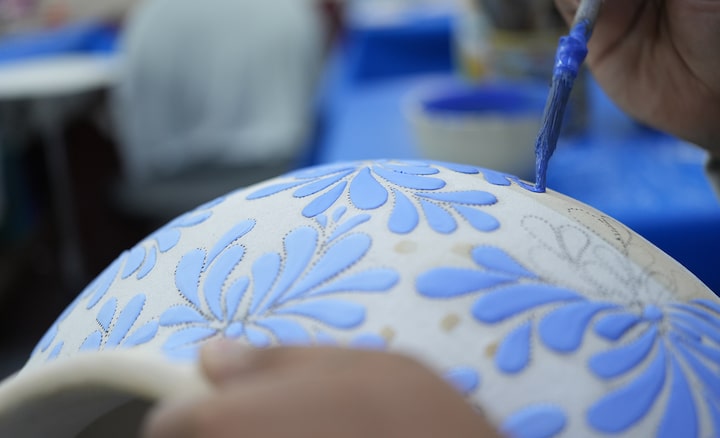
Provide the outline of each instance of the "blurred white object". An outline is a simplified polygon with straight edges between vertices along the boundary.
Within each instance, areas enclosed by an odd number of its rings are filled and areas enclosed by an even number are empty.
[[[310,129],[312,97],[322,55],[323,33],[313,2],[286,0],[151,0],[142,3],[130,18],[124,43],[124,64],[113,102],[122,145],[120,150],[129,183],[140,184],[158,178],[173,176],[192,168],[217,166],[227,168],[293,161],[303,146]]]
[[[516,175],[528,179],[532,176],[535,162],[534,143],[540,124],[545,95],[536,86],[513,84],[490,84],[474,86],[459,86],[440,83],[419,88],[408,98],[406,107],[407,115],[420,150],[424,157],[435,160],[461,162],[477,165]]]

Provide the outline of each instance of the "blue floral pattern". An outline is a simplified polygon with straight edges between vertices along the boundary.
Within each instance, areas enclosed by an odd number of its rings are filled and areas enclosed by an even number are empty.
[[[212,251],[197,250],[187,253],[179,262],[175,278],[178,291],[188,304],[170,308],[160,317],[160,325],[175,329],[162,348],[169,355],[175,357],[193,357],[199,343],[219,334],[231,338],[243,338],[252,345],[261,347],[276,342],[287,344],[310,343],[315,336],[299,323],[298,319],[312,320],[322,327],[349,330],[360,326],[365,320],[365,307],[346,299],[333,298],[338,293],[376,293],[388,291],[398,282],[399,276],[394,270],[381,268],[367,269],[354,273],[350,271],[368,252],[373,242],[367,234],[351,231],[371,218],[365,214],[345,218],[346,208],[340,207],[330,218],[320,214],[316,219],[317,227],[305,226],[294,229],[284,238],[284,247],[281,253],[270,252],[256,258],[250,269],[250,275],[233,277],[233,273],[242,262],[246,249],[238,240],[253,228],[253,221],[245,221],[231,230],[232,239],[223,239]]]
[[[63,312],[43,336],[34,349],[31,356],[37,355],[49,352],[47,359],[52,360],[59,356],[64,347],[64,341],[56,339],[58,335],[61,323],[65,321],[83,301],[87,299],[86,310],[91,310],[104,298],[119,276],[123,281],[135,273],[138,280],[146,277],[154,268],[157,261],[158,252],[165,253],[176,247],[181,237],[181,230],[202,224],[212,216],[212,208],[224,202],[225,197],[219,197],[173,220],[150,235],[130,250],[124,252],[94,279],[85,288]],[[145,248],[150,241],[150,250]],[[97,335],[93,334],[95,340]]]
[[[324,213],[336,204],[345,192],[352,205],[361,210],[375,210],[393,200],[393,210],[388,222],[388,228],[392,233],[407,234],[415,230],[420,221],[420,211],[435,232],[446,234],[454,232],[458,227],[456,215],[460,216],[479,231],[490,232],[501,226],[496,218],[479,208],[496,204],[497,198],[489,192],[479,191],[441,192],[447,183],[436,176],[441,171],[427,163],[381,161],[371,164],[347,164],[316,167],[289,174],[290,181],[278,183],[250,193],[246,199],[253,200],[267,197],[291,189],[295,198],[312,198],[301,213],[310,219]],[[454,165],[455,170],[464,173],[480,172],[476,168]],[[498,182],[502,179],[494,172],[487,172],[491,179]]]
[[[146,303],[146,295],[138,294],[130,300],[122,310],[118,311],[118,300],[113,297],[107,300],[98,313],[96,319],[99,328],[85,339],[80,347],[80,351],[114,349],[120,347],[134,347],[151,341],[157,333],[159,326],[157,319],[147,322],[139,327],[135,327]]]
[[[579,349],[587,332],[593,327],[596,334],[617,344],[613,349],[593,355],[588,366],[597,377],[609,381],[642,369],[633,380],[597,401],[588,411],[588,423],[598,431],[612,433],[626,431],[642,419],[657,401],[660,393],[670,379],[670,394],[664,419],[658,430],[658,436],[677,436],[678,427],[685,431],[681,436],[696,436],[699,429],[697,414],[701,402],[711,409],[720,402],[720,304],[707,300],[697,300],[686,304],[674,303],[661,307],[648,305],[638,311],[616,303],[590,300],[575,291],[547,284],[537,275],[524,268],[502,250],[487,245],[473,248],[472,257],[479,269],[436,268],[417,278],[416,287],[421,295],[436,299],[449,299],[470,294],[480,293],[471,310],[474,320],[484,324],[496,324],[514,317],[524,318],[500,343],[495,358],[498,369],[507,374],[520,373],[530,365],[531,339],[535,332],[544,346],[557,353],[570,354]],[[705,401],[697,399],[690,390],[688,373],[706,386]],[[536,311],[545,309],[540,317]]]

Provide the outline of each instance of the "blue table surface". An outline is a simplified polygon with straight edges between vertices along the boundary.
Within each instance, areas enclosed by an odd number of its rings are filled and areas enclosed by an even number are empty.
[[[615,107],[591,80],[588,91],[591,103],[588,127],[582,134],[562,139],[550,164],[548,187],[586,203],[626,224],[683,264],[715,291],[720,291],[720,272],[717,268],[716,248],[720,248],[720,204],[706,178],[703,169],[706,154],[695,147],[636,124]],[[415,27],[415,33],[407,30],[414,24],[402,23],[394,34],[391,28],[350,28],[349,35],[328,64],[318,102],[325,130],[315,151],[314,163],[383,158],[417,159],[421,157],[404,109],[409,93],[429,82],[453,76],[438,48],[446,46],[450,57],[450,27],[436,20]],[[427,64],[407,60],[407,54],[418,51],[401,49],[402,44],[413,45],[418,44],[406,36],[429,29],[424,38],[446,38],[446,44],[436,42],[432,58],[443,61]],[[385,66],[386,76],[376,74],[382,69],[365,64],[381,63],[392,56],[383,40],[392,39],[408,64]],[[382,53],[376,59],[373,55],[374,51]],[[362,72],[376,72],[370,76]],[[445,34],[438,30],[444,26]]]

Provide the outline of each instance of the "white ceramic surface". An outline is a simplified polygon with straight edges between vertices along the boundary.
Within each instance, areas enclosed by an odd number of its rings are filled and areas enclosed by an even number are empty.
[[[302,170],[227,195],[177,218],[123,254],[80,294],[41,340],[24,370],[0,385],[0,436],[71,437],[80,431],[121,422],[117,408],[138,397],[153,399],[181,397],[206,390],[193,365],[199,345],[223,335],[259,347],[276,344],[335,344],[400,351],[414,355],[441,373],[509,435],[520,437],[582,437],[605,436],[712,437],[720,433],[720,300],[686,269],[626,227],[594,209],[553,192],[535,193],[516,177],[471,166],[434,162],[377,161],[339,164]]]

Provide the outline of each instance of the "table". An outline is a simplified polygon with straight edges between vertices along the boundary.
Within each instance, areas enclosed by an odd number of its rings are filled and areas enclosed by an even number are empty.
[[[704,153],[693,146],[636,124],[615,107],[595,84],[590,81],[591,108],[589,126],[585,132],[562,140],[550,164],[548,184],[550,188],[580,200],[621,221],[683,264],[714,290],[720,292],[720,272],[717,268],[717,252],[720,247],[720,205],[703,173]],[[329,62],[319,101],[325,129],[315,151],[314,163],[381,158],[420,158],[419,152],[403,107],[407,95],[425,83],[438,80],[438,74],[452,77],[453,73],[441,60],[419,69],[420,61],[405,69],[398,65],[384,75],[371,65],[391,56],[383,40],[391,40],[397,43],[393,49],[405,55],[418,51],[403,48],[403,44],[414,46],[418,40],[402,39],[403,35],[423,33],[426,28],[433,39],[443,38],[449,51],[452,43],[448,25],[445,35],[427,21],[398,21],[394,25],[386,23],[378,28],[349,20],[348,36]],[[433,59],[444,59],[435,52]]]
[[[4,116],[0,123],[6,130],[18,129],[10,123],[18,104],[30,103],[32,120],[23,121],[36,124],[42,137],[57,229],[60,240],[59,258],[64,284],[73,290],[81,287],[85,277],[79,234],[75,214],[73,195],[62,127],[66,117],[78,103],[77,99],[86,93],[107,87],[114,82],[116,59],[103,55],[74,53],[30,58],[11,63],[0,64],[0,104]],[[11,138],[10,134],[6,132],[5,138]]]

